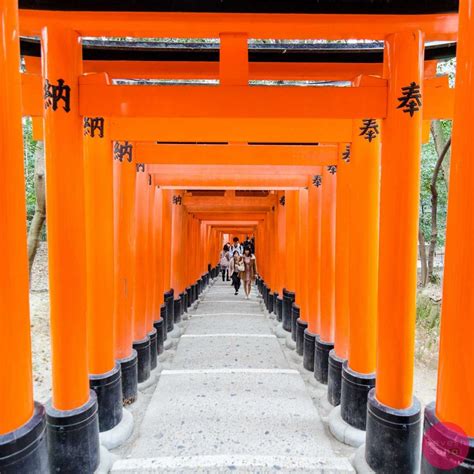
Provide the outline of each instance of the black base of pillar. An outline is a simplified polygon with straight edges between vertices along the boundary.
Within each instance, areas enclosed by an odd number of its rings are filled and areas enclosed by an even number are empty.
[[[425,407],[424,416],[424,432],[422,456],[421,467],[423,474],[443,474],[447,472],[459,474],[472,474],[474,471],[474,437],[461,436],[444,423],[440,423],[435,413],[435,405],[434,401]],[[466,407],[466,416],[468,410],[473,407]]]
[[[336,406],[340,405],[341,401],[342,370],[344,359],[339,358],[336,354],[334,349],[330,351],[328,359],[328,389],[327,396],[328,400],[331,405]]]
[[[369,374],[364,374],[353,371],[348,365],[348,361],[344,361],[342,368],[341,403],[341,418],[351,426],[360,430],[366,430],[367,408],[367,401],[368,393],[375,385],[375,373]]]
[[[192,302],[192,291],[191,287],[187,287],[186,290],[186,310],[191,306]]]
[[[296,352],[301,356],[303,356],[304,352],[304,333],[308,326],[308,322],[301,320],[301,318],[298,318],[296,322]]]
[[[163,353],[164,349],[164,327],[165,329],[164,320],[162,319],[158,319],[160,320],[154,321],[154,327],[156,331],[156,340],[157,356],[161,355]]]
[[[100,432],[107,431],[115,427],[122,419],[123,412],[121,374],[120,363],[116,362],[115,367],[110,371],[106,373],[97,375],[89,375],[89,386],[95,393],[97,398],[99,430]]]
[[[62,472],[73,474],[94,473],[99,465],[100,457],[99,429],[97,400],[95,392],[91,390],[89,401],[79,408],[65,411],[57,410],[51,406],[50,400],[46,406],[47,438],[50,472]]]
[[[174,326],[174,291],[175,290],[171,289],[169,291],[165,292],[164,296],[164,300],[166,307],[166,322],[167,332],[171,332],[173,330]]]
[[[367,429],[365,454],[368,465],[377,473],[411,473],[418,472],[420,464],[421,440],[421,407],[419,401],[415,398],[411,408],[404,410],[397,410],[386,406],[378,402],[375,398],[375,389],[369,391],[367,407]]]
[[[163,303],[160,307],[160,315],[162,323],[163,341],[166,341],[167,339],[167,325],[166,321],[167,315],[167,311],[166,304]]]
[[[277,314],[277,306],[278,292],[273,292],[272,295],[272,311],[276,316]]]
[[[316,335],[311,333],[308,329],[305,329],[304,334],[303,360],[303,367],[307,370],[314,372],[314,360]]]
[[[139,384],[147,380],[150,376],[150,340],[148,336],[142,340],[133,342],[133,349],[135,349],[137,353],[138,362],[137,367],[137,379]]]
[[[277,296],[276,307],[276,312],[277,320],[278,322],[282,322],[283,303],[283,301],[282,297]]]
[[[48,461],[48,453],[46,441],[46,421],[45,408],[39,403],[35,402],[33,415],[30,420],[14,431],[0,435],[0,473],[5,474],[32,473],[45,473],[49,472]]]
[[[185,301],[186,295],[186,294],[187,293],[184,292],[180,293],[180,302],[181,300],[180,308],[180,317],[182,320],[183,315],[187,308],[186,299]]]
[[[300,313],[300,307],[294,303],[293,302],[291,309],[291,336],[292,340],[296,342],[297,321],[299,319]]]
[[[158,354],[157,349],[157,332],[155,328],[153,328],[153,330],[148,333],[148,336],[150,340],[150,370],[154,370],[157,366],[157,358]]]
[[[181,322],[181,308],[182,302],[181,297],[178,297],[178,298],[174,300],[174,323],[177,324]]]
[[[292,320],[291,313],[292,305],[295,300],[295,293],[285,289],[283,289],[283,293],[282,316],[282,325],[284,330],[291,332],[292,324]]]
[[[198,297],[197,285],[196,283],[191,286],[192,298],[192,303],[194,304]]]
[[[316,379],[321,383],[326,384],[328,383],[328,364],[329,352],[334,348],[334,344],[331,342],[327,342],[321,341],[319,334],[316,338],[315,346],[314,363],[314,375]]]
[[[123,405],[128,405],[132,403],[136,400],[138,393],[138,356],[136,351],[132,349],[132,353],[130,357],[118,360],[120,364],[121,370],[122,394]]]

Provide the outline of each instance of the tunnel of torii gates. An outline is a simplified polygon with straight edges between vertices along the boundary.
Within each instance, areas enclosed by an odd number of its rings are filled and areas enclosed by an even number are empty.
[[[169,332],[218,272],[218,260],[224,237],[255,235],[259,288],[266,307],[293,337],[306,369],[328,387],[328,402],[341,406],[341,418],[351,427],[366,431],[365,460],[375,472],[415,472],[421,463],[423,472],[438,472],[437,460],[453,459],[456,473],[474,470],[474,296],[474,223],[471,194],[474,178],[471,125],[474,102],[473,0],[449,1],[413,2],[325,1],[260,2],[158,2],[82,2],[29,0],[1,1],[1,205],[0,344],[2,389],[0,393],[0,472],[9,472],[72,472],[93,472],[99,463],[99,432],[109,431],[122,421],[122,403],[131,403],[137,398],[137,384],[148,379]],[[432,119],[454,119],[437,399],[422,413],[413,391],[420,155]],[[45,407],[33,401],[21,116],[33,117],[34,137],[45,142],[53,398]],[[82,45],[80,37],[220,38],[220,47],[172,49]],[[248,39],[310,39],[315,38],[384,41],[378,48],[299,49],[249,46]],[[449,88],[447,77],[436,76],[437,61],[457,54],[457,88]],[[175,84],[120,83],[120,79],[175,79]],[[329,81],[323,87],[297,87],[285,81]],[[218,79],[218,84],[184,85],[178,80]],[[279,87],[249,81],[283,81]],[[421,452],[422,418],[424,422],[423,456]]]

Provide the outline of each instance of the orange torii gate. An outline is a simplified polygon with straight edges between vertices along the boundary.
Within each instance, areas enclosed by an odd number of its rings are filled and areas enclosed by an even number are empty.
[[[468,136],[472,59],[468,41],[472,30],[471,0],[461,0],[459,70],[456,107],[445,79],[423,78],[424,40],[456,40],[457,14],[435,2],[407,15],[403,10],[372,14],[363,8],[344,16],[295,3],[288,11],[254,11],[258,2],[239,11],[194,10],[186,12],[117,12],[99,1],[94,12],[31,10],[42,3],[24,1],[19,30],[15,1],[3,4],[2,66],[5,85],[2,128],[10,140],[3,143],[7,175],[2,202],[23,202],[18,161],[9,159],[20,152],[20,114],[44,118],[46,152],[53,353],[53,399],[46,409],[51,468],[93,472],[98,460],[95,392],[89,392],[89,382],[99,396],[101,382],[117,381],[115,359],[122,360],[122,370],[136,363],[131,345],[152,359],[150,338],[164,333],[162,317],[150,328],[159,311],[170,325],[179,319],[191,280],[202,286],[209,277],[205,266],[218,254],[220,224],[238,225],[239,220],[203,220],[189,215],[182,205],[183,193],[172,186],[174,177],[146,172],[147,165],[133,159],[127,145],[133,142],[170,141],[276,142],[353,144],[345,182],[328,162],[309,180],[291,176],[293,187],[281,178],[265,177],[247,187],[242,179],[231,182],[230,188],[281,189],[276,207],[254,222],[266,248],[285,253],[285,279],[278,277],[266,253],[259,253],[267,289],[283,292],[282,317],[296,339],[308,322],[303,352],[318,337],[312,350],[319,354],[314,370],[322,382],[327,375],[328,352],[335,343],[332,360],[342,369],[346,388],[365,380],[364,396],[354,405],[358,419],[344,421],[357,427],[373,380],[375,339],[377,343],[376,389],[369,392],[365,459],[375,471],[393,467],[402,472],[415,470],[419,459],[420,406],[412,396],[416,269],[416,237],[422,119],[456,118],[452,162],[456,164],[451,191],[443,317],[438,406],[427,411],[425,442],[439,450],[453,437],[449,428],[432,433],[439,419],[459,425],[470,439],[461,443],[467,457],[458,461],[462,468],[471,468],[473,425],[466,412],[473,403],[470,380],[462,392],[452,382],[472,366],[472,350],[458,363],[456,342],[463,341],[468,349],[474,311],[469,290],[472,269],[465,262],[471,252],[465,236],[472,227],[472,219],[465,221],[467,191],[472,182]],[[222,57],[219,66],[220,87],[157,86],[152,88],[112,85],[104,69],[84,77],[80,36],[111,36],[220,37]],[[20,274],[16,273],[18,254],[24,259],[24,210],[7,213],[4,239],[13,256],[7,258],[2,312],[13,316],[1,331],[12,339],[5,342],[6,357],[23,362],[15,372],[5,372],[10,385],[25,387],[21,394],[6,392],[0,426],[2,446],[6,445],[8,460],[0,450],[0,462],[21,471],[45,469],[44,412],[32,399],[30,350],[28,340],[26,264]],[[330,39],[368,38],[385,41],[383,79],[362,78],[356,86],[345,88],[274,88],[248,87],[248,78],[272,72],[249,66],[246,56],[247,38],[310,39],[316,35]],[[18,32],[42,37],[43,76],[23,75],[21,93],[18,60]],[[318,262],[328,274],[316,288],[301,279],[296,265],[304,262],[312,245],[317,245]],[[184,272],[178,253],[184,240],[183,225],[203,250]],[[382,162],[380,209],[379,259],[366,243],[377,225],[377,160]],[[337,227],[340,222],[361,245],[365,261],[342,249],[347,244]],[[115,236],[115,253],[97,259],[99,244],[113,236],[113,225],[123,233]],[[40,447],[20,459],[10,457],[12,438],[20,453],[33,436]],[[121,157],[111,166],[112,141],[127,141]],[[100,346],[103,334],[112,333],[114,321],[120,328],[118,340]],[[347,177],[370,178],[362,193]],[[355,301],[352,279],[361,277],[357,287],[364,293],[364,301]],[[102,119],[104,144],[99,147],[93,131]],[[154,257],[150,262],[163,263],[162,272],[142,260],[148,249]],[[89,278],[107,260],[103,281]],[[111,317],[111,298],[125,305]],[[348,293],[336,292],[335,280],[348,284]],[[222,190],[223,177],[203,183]],[[346,306],[361,329],[347,324]],[[433,473],[432,458],[424,457],[424,470]],[[315,304],[315,313],[303,316],[309,300]],[[104,303],[96,296],[102,287],[110,299]],[[79,435],[69,428],[79,421],[84,421]],[[370,157],[367,170],[359,162],[363,153]],[[113,405],[116,423],[121,415],[115,397]],[[259,151],[261,163],[268,165],[269,155]],[[108,315],[100,321],[96,312],[105,307]],[[83,143],[82,117],[89,118]],[[239,151],[245,165],[252,154]],[[93,204],[99,198],[104,207],[95,211]],[[102,233],[99,240],[92,230],[96,224]],[[218,160],[220,151],[208,160],[211,166]],[[455,281],[458,274],[465,275],[462,286]],[[383,120],[383,133],[378,129],[376,119]],[[321,78],[321,67],[310,72]],[[404,159],[400,161],[400,144],[404,146]],[[86,168],[81,165],[84,145]],[[342,167],[340,149],[336,166]],[[183,179],[180,188],[193,184]],[[170,294],[161,306],[162,293]],[[107,420],[99,411],[99,424]],[[375,73],[361,68],[360,75]],[[382,157],[376,150],[382,140]],[[67,156],[67,166],[57,164]],[[122,289],[112,297],[112,287]],[[363,263],[360,275],[353,270]],[[146,378],[145,363],[139,372]],[[79,456],[69,457],[72,447]],[[363,136],[353,132],[365,128]],[[117,265],[111,273],[112,257]],[[279,239],[271,238],[277,228]]]

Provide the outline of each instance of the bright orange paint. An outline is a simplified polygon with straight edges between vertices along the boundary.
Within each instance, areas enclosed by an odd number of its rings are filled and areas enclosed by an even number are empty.
[[[147,315],[147,264],[149,259],[148,250],[148,222],[149,214],[148,209],[149,203],[148,194],[149,188],[148,179],[148,175],[146,171],[137,171],[136,176],[135,209],[135,237],[134,241],[135,253],[135,280],[133,302],[133,333],[134,341],[140,341],[146,338],[149,331]]]
[[[308,330],[313,334],[320,334],[321,306],[321,241],[322,209],[322,187],[313,184],[313,176],[309,177],[308,200],[308,235],[309,239],[308,244],[310,252],[311,265],[312,269],[308,287],[309,297]],[[322,175],[322,169],[320,168],[314,177]]]
[[[474,64],[472,46],[474,34],[473,0],[461,0],[460,5],[459,45],[457,50],[456,103],[454,120],[449,197],[442,313],[436,409],[436,413],[441,421],[453,423],[462,428],[471,439],[474,435],[474,384],[472,376],[472,368],[474,364],[474,346],[472,338],[474,333],[474,308],[473,289],[474,285],[472,236],[474,229],[474,220],[471,198],[474,180],[474,168],[471,129],[473,104],[473,84]]]
[[[336,217],[336,191],[337,173],[332,174],[328,169],[328,167],[324,167],[322,173],[322,207],[321,230],[321,278],[320,282],[321,290],[321,308],[320,331],[321,340],[325,342],[334,342],[335,322],[335,257]]]
[[[70,112],[65,112],[62,101],[55,112],[50,106],[45,111],[46,206],[48,210],[48,243],[51,333],[52,347],[52,404],[58,410],[70,410],[81,406],[89,400],[89,389],[87,359],[86,284],[86,263],[84,197],[83,125],[78,108],[78,79],[81,72],[81,60],[82,50],[79,37],[76,32],[47,27],[42,32],[42,53],[44,74],[51,84],[57,84],[58,79],[62,79],[71,87],[70,98]],[[63,164],[67,156],[67,166]]]
[[[413,117],[398,108],[401,89],[413,81],[422,85],[423,34],[419,31],[406,32],[388,36],[386,43],[386,75],[390,78],[388,100],[389,105],[387,117],[383,123],[383,140],[380,206],[380,238],[379,273],[376,390],[376,397],[382,403],[393,408],[404,409],[411,406],[413,394],[414,348],[416,308],[418,214],[422,116],[416,112]],[[403,160],[400,149],[403,145]]]
[[[344,159],[348,150],[352,154],[350,144],[340,144],[337,173],[336,206],[336,243],[335,266],[335,328],[334,349],[336,354],[340,359],[344,360],[348,358],[349,346],[349,316],[350,312],[349,301],[349,286],[353,283],[349,276],[349,255],[350,249],[356,248],[351,239],[351,225],[349,219],[349,208],[352,197],[349,187],[353,181],[352,172],[353,165],[351,157]]]
[[[370,374],[375,372],[376,364],[376,342],[378,278],[379,228],[380,161],[382,135],[381,124],[377,122],[379,134],[369,140],[361,134],[364,128],[363,121],[354,121],[354,132],[351,150],[350,175],[350,197],[349,201],[350,213],[349,289],[350,319],[349,336],[349,367],[359,373]]]
[[[2,389],[0,393],[0,435],[16,430],[30,419],[33,413],[33,393],[29,309],[28,263],[26,237],[26,221],[24,183],[20,77],[17,2],[12,0],[2,0],[0,11],[0,78],[2,90],[0,97],[0,161],[1,165],[0,182],[0,243],[2,250],[2,270],[0,274],[0,349]]]
[[[124,12],[81,12],[20,10],[21,35],[37,35],[44,24],[57,25],[77,31],[83,36],[113,36],[197,38],[217,38],[222,31],[246,32],[250,38],[301,39],[314,39],[316,33],[319,38],[334,39],[347,39],[360,38],[376,40],[384,40],[387,34],[418,29],[425,32],[427,40],[455,40],[457,36],[457,14],[417,15],[381,15],[297,14],[259,14],[257,22],[255,14],[240,14]]]
[[[115,262],[114,267],[115,279],[114,288],[115,302],[114,306],[115,320],[115,358],[119,360],[130,357],[132,352],[133,332],[133,299],[135,280],[135,249],[134,245],[135,235],[135,197],[136,175],[136,164],[125,159],[122,161],[114,160],[114,233],[115,237],[114,256]]]
[[[310,252],[308,247],[309,241],[308,231],[309,227],[308,202],[308,188],[303,188],[298,191],[299,205],[299,214],[297,234],[298,238],[296,249],[297,249],[298,264],[297,275],[298,286],[296,291],[297,303],[300,308],[300,317],[302,321],[308,321],[309,313],[309,279],[311,278],[310,271]]]
[[[286,228],[286,235],[285,239],[286,243],[286,256],[285,261],[286,265],[285,278],[285,288],[290,291],[296,291],[296,282],[297,262],[296,251],[297,241],[296,230],[298,223],[298,214],[299,202],[298,191],[287,191],[285,194]]]
[[[109,139],[108,132],[108,122],[104,118],[103,137],[95,129],[93,138],[89,132],[84,138],[85,196],[86,243],[87,295],[87,333],[88,365],[90,374],[104,374],[114,368],[114,262],[114,208],[112,143]]]

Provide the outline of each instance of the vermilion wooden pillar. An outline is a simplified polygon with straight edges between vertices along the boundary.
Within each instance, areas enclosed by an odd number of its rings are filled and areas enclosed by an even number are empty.
[[[114,142],[114,162],[113,167],[114,181],[114,307],[115,357],[121,365],[122,385],[122,392],[124,403],[129,404],[137,398],[137,352],[132,348],[133,338],[133,300],[135,276],[135,202],[136,166],[133,155],[134,147],[133,143],[127,142]]]
[[[172,197],[172,223],[171,246],[171,286],[174,291],[174,323],[178,323],[181,321],[182,311],[182,293],[183,289],[182,280],[182,276],[183,270],[181,257],[183,253],[183,233],[185,229],[184,224],[184,208],[182,203],[183,195],[182,191],[174,190]]]
[[[320,332],[321,310],[321,242],[322,188],[322,168],[320,173],[309,178],[310,180],[308,192],[308,246],[310,250],[311,266],[312,270],[308,285],[308,327],[305,331],[304,337],[303,360],[303,365],[307,370],[314,371],[314,358],[316,337]]]
[[[171,236],[172,216],[171,212],[172,200],[172,190],[163,190],[162,200],[163,204],[162,217],[163,221],[162,226],[162,245],[163,267],[163,287],[165,292],[163,297],[166,308],[165,314],[166,318],[166,331],[167,333],[172,331],[174,327],[174,291],[171,286]]]
[[[155,298],[156,276],[157,269],[155,265],[156,256],[155,235],[155,224],[154,220],[155,208],[155,189],[153,176],[147,172],[148,196],[148,208],[147,231],[148,235],[147,244],[147,253],[148,255],[146,269],[146,275],[147,279],[146,284],[146,324],[150,341],[150,369],[153,370],[157,367],[157,358],[158,354],[157,343],[157,331],[154,326],[154,322],[157,317],[157,313],[155,309]]]
[[[0,243],[2,250],[2,269],[0,275],[0,350],[2,389],[0,393],[0,471],[8,468],[18,472],[48,472],[46,444],[44,434],[44,408],[33,400],[32,372],[28,289],[28,266],[26,236],[26,225],[21,108],[20,58],[17,1],[2,1],[0,11],[0,83],[3,91],[0,97],[0,162],[2,171],[0,175]],[[26,449],[33,443],[39,443],[35,451]],[[12,461],[17,456],[19,461]]]
[[[137,363],[138,377],[138,383],[145,382],[150,376],[150,361],[151,359],[149,329],[147,315],[147,265],[149,260],[148,247],[148,238],[149,202],[148,195],[150,187],[146,170],[146,166],[137,162],[136,169],[135,214],[135,238],[134,242],[135,250],[135,271],[133,301],[133,348],[136,350],[138,359]]]
[[[338,155],[336,202],[336,243],[335,266],[335,327],[334,348],[329,352],[328,371],[328,401],[334,406],[339,405],[341,399],[342,365],[348,356],[349,336],[349,286],[351,281],[349,277],[349,254],[351,243],[350,235],[351,229],[349,218],[349,210],[351,198],[350,187],[352,181],[351,144],[339,144]]]
[[[366,430],[367,394],[375,385],[377,306],[378,265],[380,170],[381,136],[381,123],[375,119],[354,121],[351,158],[350,224],[349,283],[349,296],[350,312],[348,361],[343,364],[341,400],[341,416],[348,424],[360,430]]]
[[[278,201],[276,205],[278,225],[277,223],[278,241],[278,249],[277,258],[279,263],[278,267],[277,276],[278,283],[277,288],[278,293],[276,301],[276,312],[278,321],[282,321],[283,294],[283,290],[285,286],[285,273],[284,269],[286,268],[286,212],[284,204],[284,199],[285,193],[281,191],[277,193],[277,199]]]
[[[297,232],[298,240],[297,247],[298,261],[297,276],[298,282],[296,294],[296,303],[299,307],[299,312],[295,311],[296,323],[296,329],[295,333],[296,345],[296,350],[299,355],[303,356],[304,348],[304,333],[308,326],[309,312],[309,295],[310,263],[310,255],[308,245],[309,241],[308,228],[309,230],[308,213],[308,188],[303,188],[299,190],[299,219]]]
[[[99,425],[100,431],[110,430],[122,420],[122,389],[120,364],[115,362],[114,319],[114,215],[113,166],[112,143],[109,138],[109,121],[101,117],[84,117],[85,202],[86,230],[87,282],[87,340],[90,387],[96,392],[99,410]]]
[[[292,331],[291,308],[295,300],[296,280],[296,235],[295,231],[298,223],[298,191],[290,190],[292,191],[285,191],[284,201],[286,218],[285,225],[285,287],[283,291],[282,321],[283,329],[287,331]]]
[[[153,293],[153,303],[152,307],[153,315],[153,325],[157,332],[157,355],[160,355],[164,349],[164,341],[167,335],[166,331],[165,314],[164,315],[165,307],[163,299],[164,290],[164,276],[163,253],[163,191],[155,185],[152,176],[152,181],[154,188],[154,198],[152,218],[153,231],[152,234],[152,250],[154,271],[155,275]]]
[[[387,116],[383,123],[383,138],[380,207],[380,247],[379,260],[376,389],[369,392],[367,426],[366,461],[376,471],[391,468],[400,472],[412,472],[418,468],[420,444],[420,404],[413,396],[414,347],[416,308],[417,256],[420,164],[422,126],[424,37],[420,31],[407,31],[389,36],[386,40],[384,62],[385,74],[388,80],[388,101]],[[398,448],[386,450],[387,443]]]
[[[46,204],[48,211],[48,238],[52,359],[52,401],[47,405],[48,436],[51,470],[81,470],[85,472],[94,471],[99,464],[99,447],[96,396],[89,388],[87,360],[85,210],[84,197],[83,125],[79,112],[79,76],[82,71],[82,47],[77,32],[51,27],[43,29],[41,38],[44,81],[45,104],[44,129],[45,134]],[[73,426],[78,426],[83,433],[68,436]],[[85,439],[80,444],[76,439]],[[67,167],[63,164],[67,156]]]
[[[472,338],[474,332],[473,265],[474,252],[472,240],[474,225],[471,196],[474,183],[474,174],[471,125],[471,120],[474,102],[473,85],[474,61],[472,47],[474,33],[473,0],[460,0],[459,31],[457,55],[456,90],[448,205],[448,212],[445,262],[436,407],[432,403],[425,408],[425,430],[422,467],[424,473],[440,472],[436,467],[440,465],[458,472],[474,472],[474,385],[472,374],[474,363],[474,346]]]
[[[324,272],[324,278],[321,277],[321,303],[320,334],[316,337],[315,356],[314,375],[317,380],[323,383],[327,383],[328,365],[329,352],[333,349],[335,326],[335,263],[336,209],[336,180],[337,164],[323,167],[322,178],[322,208],[321,231],[321,272]]]

